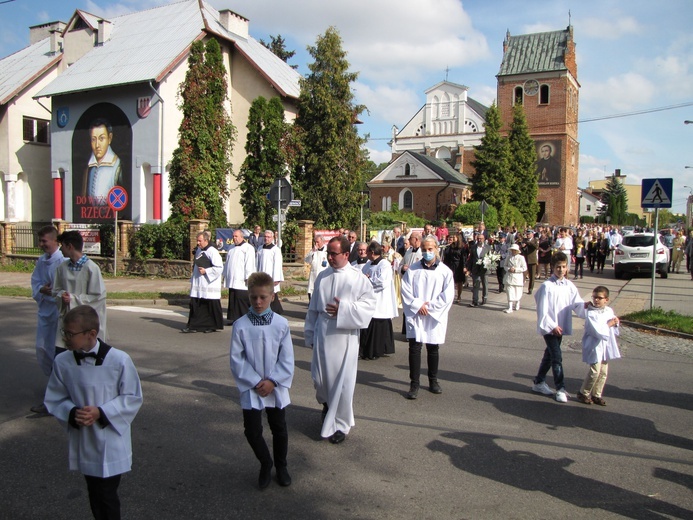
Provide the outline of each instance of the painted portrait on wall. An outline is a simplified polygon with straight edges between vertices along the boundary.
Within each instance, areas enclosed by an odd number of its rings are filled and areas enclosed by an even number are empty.
[[[107,202],[107,194],[114,185],[122,186],[130,196],[132,188],[132,129],[129,121],[122,110],[115,105],[108,103],[99,103],[86,110],[77,123],[72,139],[73,203],[73,221],[80,223],[101,223],[112,222],[115,216]],[[125,209],[119,212],[118,219],[131,220],[132,210],[129,204]]]
[[[535,141],[537,154],[536,173],[539,187],[560,187],[561,181],[561,141]]]

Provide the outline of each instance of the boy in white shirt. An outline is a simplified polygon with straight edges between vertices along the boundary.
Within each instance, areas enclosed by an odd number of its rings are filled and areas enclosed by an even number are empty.
[[[616,339],[619,334],[619,320],[608,305],[609,299],[609,289],[603,286],[597,286],[592,292],[592,301],[585,309],[585,327],[582,344],[583,361],[590,365],[588,373],[577,396],[578,401],[585,404],[596,404],[606,407],[606,401],[601,397],[608,373],[608,360],[621,358]]]
[[[580,296],[576,287],[566,276],[569,271],[566,254],[558,252],[552,256],[551,263],[553,275],[541,285],[535,296],[537,312],[537,330],[543,337],[546,344],[546,348],[531,391],[548,395],[554,395],[553,391],[549,388],[545,381],[548,370],[552,370],[556,390],[555,397],[556,402],[566,403],[568,399],[565,389],[562,362],[561,342],[563,335],[572,335],[572,311],[579,312],[584,308],[584,302]]]

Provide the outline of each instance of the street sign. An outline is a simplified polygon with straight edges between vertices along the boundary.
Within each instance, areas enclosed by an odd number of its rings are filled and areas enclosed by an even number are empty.
[[[642,189],[641,193],[642,197],[641,208],[672,208],[673,179],[669,178],[663,178],[661,179],[642,179]]]
[[[301,207],[301,200],[295,199],[297,200],[291,200],[288,205],[290,207]]]
[[[128,200],[128,196],[126,191],[123,187],[119,186],[113,186],[108,193],[107,198],[107,202],[110,208],[115,212],[121,211],[127,206]]]
[[[281,215],[281,222],[286,222],[286,215],[287,214],[283,213]],[[274,214],[272,217],[273,222],[278,222],[278,215]]]
[[[285,178],[281,178],[274,181],[272,185],[268,196],[271,203],[275,206],[279,205],[282,209],[286,209],[293,198],[293,191],[290,183]]]

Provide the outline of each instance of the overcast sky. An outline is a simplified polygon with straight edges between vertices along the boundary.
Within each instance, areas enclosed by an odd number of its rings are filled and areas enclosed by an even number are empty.
[[[469,86],[469,96],[489,106],[496,93],[496,76],[502,59],[502,43],[507,29],[514,35],[565,29],[570,22],[574,27],[580,88],[580,187],[586,187],[589,180],[602,179],[619,167],[629,183],[640,184],[643,178],[674,178],[674,211],[684,211],[685,201],[693,182],[693,158],[693,125],[684,125],[684,120],[693,120],[693,2],[686,0],[649,1],[639,0],[556,0],[548,1],[485,0],[351,0],[339,3],[327,0],[211,0],[216,8],[229,8],[250,19],[250,34],[258,39],[280,34],[286,39],[288,49],[298,51],[291,63],[299,65],[299,73],[306,74],[310,56],[305,49],[331,25],[340,32],[352,69],[360,75],[354,87],[358,102],[369,107],[359,131],[372,137],[367,146],[375,163],[389,161],[389,141],[392,124],[402,128],[425,102],[425,90],[448,77],[449,81]],[[162,4],[167,0],[16,0],[0,5],[0,56],[5,56],[28,45],[29,26],[53,20],[67,21],[77,8],[108,18]]]

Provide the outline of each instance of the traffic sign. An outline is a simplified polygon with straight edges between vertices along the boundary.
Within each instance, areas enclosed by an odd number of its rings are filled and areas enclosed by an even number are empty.
[[[288,205],[290,207],[301,207],[301,203],[303,202],[299,199],[294,199],[296,200],[291,200]]]
[[[293,198],[293,192],[291,184],[284,177],[279,179],[275,180],[271,187],[268,195],[269,199],[274,206],[279,205],[282,209],[286,209]]]
[[[271,216],[273,217],[272,218],[273,222],[278,222],[279,220],[277,213]],[[286,222],[286,215],[287,214],[283,213],[281,215],[281,222]]]
[[[641,204],[642,208],[672,208],[673,178],[663,178],[661,179],[642,179]]]
[[[115,212],[121,211],[127,206],[128,200],[128,196],[126,191],[123,187],[119,186],[115,186],[109,190],[107,197],[107,202],[110,208]]]

